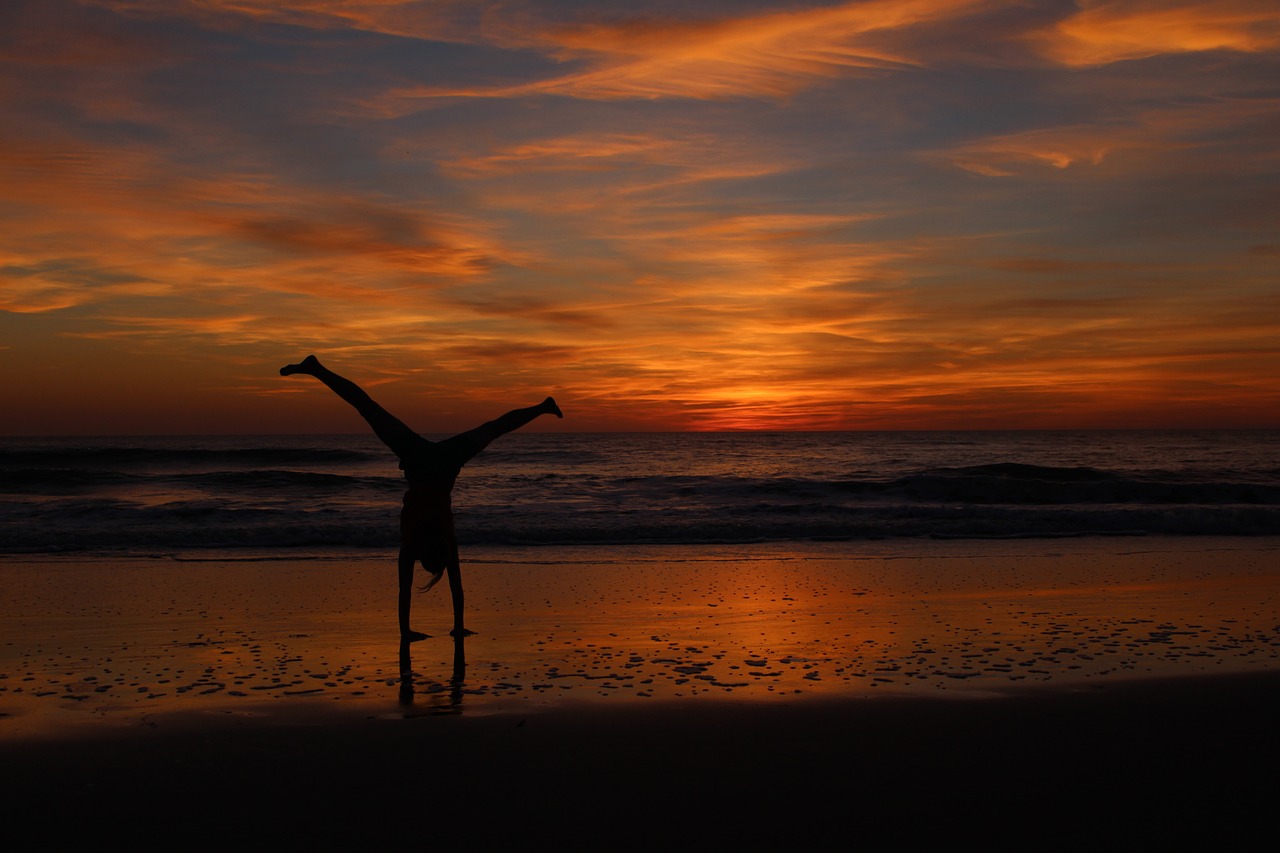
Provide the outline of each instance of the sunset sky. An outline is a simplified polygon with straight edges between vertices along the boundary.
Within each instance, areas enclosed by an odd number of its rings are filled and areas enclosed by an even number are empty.
[[[313,351],[423,433],[455,431],[552,392],[569,415],[558,430],[1280,427],[1280,5],[1271,0],[715,2],[286,0],[6,0],[0,7],[0,372],[3,434],[358,432],[364,425],[316,382],[276,371]]]

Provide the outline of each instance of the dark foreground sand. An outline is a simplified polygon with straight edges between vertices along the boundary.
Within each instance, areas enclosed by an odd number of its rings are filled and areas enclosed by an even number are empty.
[[[261,724],[249,718],[177,718],[147,731],[116,730],[89,738],[3,744],[3,794],[10,832],[26,824],[50,842],[122,840],[131,846],[209,847],[274,839],[288,844],[455,843],[484,848],[543,842],[564,850],[800,845],[913,848],[921,843],[1028,849],[1256,849],[1256,831],[1268,838],[1274,825],[1280,676],[1267,674],[1117,683],[1080,692],[1043,688],[993,700],[902,699],[836,700],[771,704],[718,702],[600,707],[577,705],[538,715],[442,716],[405,720],[298,717]]]
[[[1271,826],[1280,746],[1280,570],[1272,540],[1085,540],[1068,542],[953,543],[697,549],[615,552],[535,551],[536,565],[490,550],[467,574],[476,636],[460,644],[441,636],[416,644],[404,658],[389,630],[391,568],[366,559],[252,563],[151,561],[9,563],[4,567],[3,670],[0,680],[0,792],[12,833],[30,826],[43,841],[207,848],[269,839],[285,844],[530,846],[584,849],[959,845],[961,841],[1021,849],[1244,848],[1252,830]],[[415,619],[423,630],[447,624],[444,598],[422,598]]]

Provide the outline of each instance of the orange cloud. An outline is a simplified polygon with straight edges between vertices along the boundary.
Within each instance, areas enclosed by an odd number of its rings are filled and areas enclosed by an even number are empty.
[[[179,17],[191,19],[205,26],[234,30],[247,22],[263,22],[323,31],[342,29],[351,29],[404,37],[442,40],[467,37],[469,13],[475,4],[467,0],[433,0],[429,4],[417,0],[81,0],[86,3],[99,5],[123,14],[158,18]]]
[[[486,154],[466,154],[443,160],[441,165],[447,174],[463,179],[488,179],[549,173],[610,171],[610,186],[625,185],[627,193],[692,182],[761,176],[802,165],[802,161],[769,156],[748,146],[706,134],[669,135],[608,133],[552,138],[511,145]],[[632,185],[626,181],[626,170],[650,169]],[[654,176],[653,168],[668,170],[664,176]]]
[[[951,148],[940,155],[952,165],[970,172],[991,177],[1007,177],[1034,166],[1062,169],[1078,165],[1098,166],[1109,155],[1117,151],[1168,146],[1140,128],[1077,126],[1042,129],[982,139]]]
[[[1061,169],[1083,166],[1099,166],[1112,155],[1140,151],[1144,156],[1143,160],[1130,159],[1130,165],[1139,168],[1156,168],[1159,164],[1157,154],[1216,144],[1227,130],[1237,128],[1244,130],[1272,116],[1280,102],[1273,98],[1239,99],[1216,98],[1204,100],[1188,106],[1140,112],[1124,120],[1039,129],[979,139],[926,155],[967,171],[990,177],[1007,177],[1038,167]],[[1270,152],[1260,151],[1257,156],[1270,157]]]
[[[147,144],[112,144],[39,133],[31,129],[0,144],[0,175],[10,218],[21,225],[0,236],[0,309],[16,312],[43,312],[141,295],[228,305],[253,294],[273,291],[372,303],[404,303],[425,288],[484,275],[491,267],[517,259],[477,221],[452,212],[436,212],[406,201],[298,185],[258,174],[212,173],[204,166],[177,163],[172,153]]]
[[[377,109],[393,114],[411,111],[423,100],[445,97],[519,97],[547,93],[591,100],[678,98],[705,99],[741,98],[781,98],[819,82],[858,70],[916,66],[927,61],[924,53],[907,53],[881,45],[883,34],[966,15],[992,4],[986,0],[871,0],[840,5],[737,18],[687,21],[635,20],[627,23],[568,26],[535,25],[533,30],[489,27],[485,35],[508,46],[522,45],[544,50],[563,62],[584,64],[585,69],[530,83],[484,88],[408,87],[391,92],[375,104]]]
[[[1047,56],[1060,63],[1073,67],[1094,66],[1164,54],[1216,50],[1255,52],[1274,49],[1280,45],[1280,11],[1272,0],[1081,0],[1078,12],[1035,36]]]

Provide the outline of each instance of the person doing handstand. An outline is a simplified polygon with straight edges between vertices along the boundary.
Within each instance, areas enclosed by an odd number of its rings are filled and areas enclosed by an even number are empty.
[[[358,385],[323,366],[312,354],[299,363],[280,368],[281,376],[299,374],[312,375],[359,412],[380,439],[397,456],[408,485],[403,501],[400,523],[401,544],[398,559],[399,594],[398,617],[402,641],[411,642],[430,636],[409,629],[413,571],[418,561],[433,576],[421,591],[431,588],[447,571],[453,606],[454,624],[451,634],[458,637],[473,633],[463,627],[463,593],[451,501],[451,492],[462,467],[493,440],[526,425],[544,413],[564,417],[555,400],[548,396],[542,403],[509,412],[474,429],[437,442],[424,439],[376,403]]]

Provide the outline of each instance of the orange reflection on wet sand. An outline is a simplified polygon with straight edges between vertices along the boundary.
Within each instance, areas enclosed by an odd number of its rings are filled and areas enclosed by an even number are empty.
[[[457,644],[447,634],[449,604],[439,589],[414,601],[414,624],[434,636],[401,651],[394,622],[394,568],[391,556],[256,561],[44,560],[6,565],[4,629],[0,735],[112,722],[129,725],[172,711],[265,715],[295,713],[318,702],[388,716],[450,713],[532,712],[568,702],[697,701],[702,697],[765,701],[827,696],[992,695],[1031,685],[1276,669],[1280,653],[1274,618],[1280,596],[1274,544],[1268,540],[1084,539],[1067,541],[821,543],[697,547],[480,549],[465,567],[468,625],[478,633]]]

